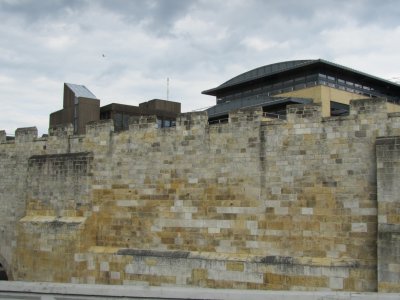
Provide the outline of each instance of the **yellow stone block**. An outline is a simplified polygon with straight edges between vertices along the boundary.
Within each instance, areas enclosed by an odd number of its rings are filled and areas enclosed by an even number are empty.
[[[227,262],[226,265],[226,270],[229,271],[238,271],[243,272],[244,270],[244,263],[242,262]]]
[[[378,291],[382,293],[400,293],[400,285],[397,283],[382,282],[378,284]]]
[[[208,271],[205,269],[193,269],[192,272],[192,279],[193,283],[197,283],[202,280],[206,280],[208,276]]]
[[[146,265],[149,266],[154,266],[158,264],[158,260],[155,258],[146,258],[145,261]]]

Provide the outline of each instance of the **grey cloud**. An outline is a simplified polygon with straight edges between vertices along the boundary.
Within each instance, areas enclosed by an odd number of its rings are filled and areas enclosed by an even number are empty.
[[[121,15],[126,22],[132,24],[140,24],[151,33],[158,35],[170,35],[170,30],[175,21],[186,14],[196,1],[192,0],[154,0],[146,1],[138,0],[128,1],[120,0],[110,1],[104,0],[100,2],[102,7],[108,10]]]
[[[359,7],[358,5],[357,10],[353,10],[354,15],[356,16],[359,23],[364,25],[371,24],[377,24],[381,27],[386,28],[391,28],[400,26],[399,15],[400,17],[400,6],[398,0],[375,1],[369,0],[371,1],[361,1]]]
[[[196,0],[170,0],[166,1],[160,0],[132,0],[128,1],[124,0],[104,0],[100,1],[82,0],[42,0],[38,1],[32,0],[20,0],[12,1],[0,0],[0,11],[2,15],[10,14],[21,17],[27,24],[55,20],[69,16],[76,16],[75,21],[81,23],[78,16],[85,10],[90,10],[103,9],[105,13],[111,12],[119,16],[129,26],[141,26],[149,32],[155,35],[171,35],[170,30],[175,21],[187,13]],[[92,30],[95,24],[91,24],[80,24],[84,30]]]
[[[310,0],[234,0],[222,1],[200,0],[153,0],[149,1],[129,0],[38,0],[12,1],[0,0],[0,16],[2,23],[0,30],[0,79],[14,89],[7,93],[7,103],[22,100],[26,97],[20,90],[29,90],[30,102],[46,108],[40,117],[45,120],[42,131],[46,130],[48,114],[62,105],[62,82],[68,81],[85,85],[101,98],[146,100],[147,97],[159,97],[164,95],[166,77],[170,77],[173,96],[182,101],[184,109],[194,109],[214,101],[213,97],[201,96],[201,91],[219,84],[240,73],[259,66],[284,60],[319,57],[345,64],[354,60],[353,56],[359,55],[360,64],[372,66],[371,53],[396,57],[396,41],[391,39],[392,35],[398,37],[398,32],[392,29],[399,26],[397,18],[400,13],[397,1],[347,0],[328,1]],[[42,78],[45,86],[49,80],[54,87],[52,92],[47,92],[48,86],[42,87],[42,93],[34,93],[38,87],[37,78]],[[388,32],[387,37],[378,46],[365,38],[378,39],[382,32]],[[374,36],[364,30],[370,26],[379,27]],[[71,43],[57,45],[58,38],[71,38]],[[6,84],[0,84],[0,93],[5,96]],[[361,35],[354,44],[353,34]],[[21,116],[23,107],[19,107],[16,115]],[[1,121],[0,129],[10,125]],[[398,63],[393,59],[393,70]]]
[[[46,0],[40,1],[24,0],[20,0],[10,1],[0,0],[0,11],[4,14],[11,14],[21,16],[26,22],[30,23],[45,19],[55,19],[64,14],[70,11],[74,11],[79,9],[83,9],[86,5],[86,1],[72,0]]]

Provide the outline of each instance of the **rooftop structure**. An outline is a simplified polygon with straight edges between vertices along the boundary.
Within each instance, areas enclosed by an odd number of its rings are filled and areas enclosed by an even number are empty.
[[[50,127],[61,124],[72,123],[73,125],[75,134],[81,134],[85,133],[85,127],[88,122],[98,120],[100,109],[100,100],[83,85],[80,85],[68,83],[64,83],[63,109],[50,114]]]
[[[65,83],[65,84],[75,95],[75,97],[82,97],[94,99],[98,99],[97,98],[86,86],[82,85],[73,84],[69,83]]]
[[[104,106],[100,108],[100,119],[112,119],[114,122],[114,127],[116,131],[127,130],[129,127],[129,118],[133,116],[146,115],[156,115],[158,127],[170,127],[174,126],[177,115],[181,113],[181,104],[178,102],[169,101],[160,99],[154,99],[139,104],[139,106],[126,105],[122,104],[114,103]]]
[[[243,73],[225,82],[217,87],[203,91],[202,94],[216,96],[216,105],[208,110],[210,118],[219,118],[225,115],[227,110],[250,106],[261,105],[266,112],[275,107],[276,97],[280,97],[281,105],[285,106],[291,103],[297,102],[299,98],[307,99],[322,104],[322,111],[324,116],[346,114],[350,100],[364,98],[383,97],[387,99],[390,111],[398,111],[400,100],[400,85],[390,81],[321,59],[315,60],[298,60],[281,62],[260,67]],[[224,108],[219,106],[224,104]],[[282,114],[286,110],[282,109]]]
[[[50,114],[50,127],[69,123],[73,124],[74,134],[84,134],[86,124],[92,121],[97,121],[101,119],[112,119],[116,131],[127,130],[129,126],[129,118],[133,116],[148,115],[155,115],[157,118],[158,127],[170,127],[175,125],[175,120],[178,114],[181,113],[181,103],[159,99],[155,99],[141,103],[137,106],[123,104],[113,103],[100,107],[100,100],[87,88],[83,85],[65,83],[64,88],[63,109]]]

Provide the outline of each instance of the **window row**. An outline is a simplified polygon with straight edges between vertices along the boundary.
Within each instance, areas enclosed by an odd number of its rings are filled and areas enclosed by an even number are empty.
[[[319,85],[323,85],[342,90],[347,92],[354,93],[370,97],[378,97],[382,96],[388,98],[388,101],[398,103],[399,99],[389,97],[384,93],[377,90],[370,86],[328,75],[320,73],[312,74],[304,76],[300,76],[283,81],[256,87],[251,89],[220,97],[217,99],[217,103],[229,102],[233,100],[251,97],[266,96],[272,96],[281,94]]]

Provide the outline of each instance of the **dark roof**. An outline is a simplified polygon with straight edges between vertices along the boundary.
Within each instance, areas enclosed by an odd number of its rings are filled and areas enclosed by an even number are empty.
[[[112,103],[101,107],[100,110],[101,112],[110,111],[117,111],[129,113],[137,113],[140,111],[139,107],[130,105],[116,103]]]
[[[317,59],[315,60],[297,60],[281,62],[260,67],[251,70],[234,77],[215,88],[209,89],[202,92],[202,94],[213,95],[215,96],[219,91],[227,90],[232,87],[262,80],[272,77],[277,74],[290,73],[301,70],[317,68],[328,69],[337,72],[345,73],[349,75],[356,76],[365,81],[373,82],[383,84],[399,89],[400,85],[390,81],[362,72],[337,64],[321,59]]]

